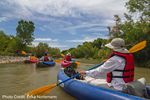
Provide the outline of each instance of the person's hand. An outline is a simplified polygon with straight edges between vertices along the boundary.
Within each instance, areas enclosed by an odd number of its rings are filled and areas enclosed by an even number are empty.
[[[82,75],[85,75],[86,73],[86,71],[82,70],[77,71]]]

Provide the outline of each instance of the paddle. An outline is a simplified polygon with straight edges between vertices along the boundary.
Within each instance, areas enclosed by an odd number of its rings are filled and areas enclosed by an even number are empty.
[[[132,53],[139,51],[146,47],[146,45],[147,41],[145,40],[137,44],[129,49],[129,52]]]
[[[79,74],[80,73],[76,74],[73,76],[57,84],[56,83],[54,84],[47,85],[34,90],[28,92],[27,95],[41,95],[49,93],[51,90],[57,86],[58,86],[63,83],[72,79],[73,78],[74,78],[79,75]],[[129,50],[131,54],[132,53],[133,53],[143,49],[146,45],[146,42],[143,42],[143,41],[139,43],[134,46]],[[89,70],[99,66],[104,63],[101,63],[97,65],[89,69]]]
[[[28,92],[25,94],[30,96],[31,95],[41,95],[49,93],[51,90],[57,86],[59,86],[59,85],[68,81],[78,76],[79,74],[80,73],[76,74],[73,76],[61,82],[56,84],[56,83],[44,86]],[[90,70],[95,68],[103,64],[103,62],[101,63],[96,65],[89,69],[87,70]]]

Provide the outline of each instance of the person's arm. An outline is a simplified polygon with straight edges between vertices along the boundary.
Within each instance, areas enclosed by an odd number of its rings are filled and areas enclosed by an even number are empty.
[[[103,75],[109,72],[111,72],[121,66],[121,64],[124,64],[125,62],[126,61],[122,58],[117,56],[114,56],[109,59],[102,65],[95,69],[89,71],[85,71],[85,74],[92,77],[95,77]]]
[[[38,60],[43,61],[44,59],[44,57],[42,57]]]
[[[48,57],[49,61],[53,61],[53,58],[52,57]]]

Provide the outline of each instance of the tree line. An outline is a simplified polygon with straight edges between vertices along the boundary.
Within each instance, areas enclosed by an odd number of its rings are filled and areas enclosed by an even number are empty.
[[[48,46],[48,44],[44,43],[39,43],[38,46],[34,47],[30,45],[32,45],[32,41],[34,40],[34,33],[35,27],[33,22],[31,21],[21,20],[19,21],[18,22],[18,26],[16,28],[16,36],[10,35],[5,35],[7,34],[3,31],[0,31],[0,40],[1,46],[0,51],[0,55],[4,55],[17,56],[15,55],[23,56],[23,54],[21,52],[23,51],[27,53],[26,56],[30,55],[34,55],[38,57],[39,57],[43,56],[46,51],[47,53],[51,54],[51,56],[59,57],[61,53],[60,54],[60,49],[58,48],[53,48]]]
[[[147,42],[147,47],[142,50],[138,52],[134,53],[134,55],[136,63],[140,64],[144,66],[150,66],[150,26],[150,0],[130,0],[126,3],[125,7],[127,8],[128,12],[129,13],[124,13],[124,15],[125,19],[123,20],[118,16],[120,15],[114,15],[114,19],[115,25],[112,27],[109,26],[107,27],[109,31],[109,39],[101,39],[99,38],[95,40],[92,42],[85,42],[81,45],[77,46],[76,48],[72,48],[68,50],[63,51],[63,53],[65,53],[69,52],[74,56],[78,58],[88,58],[99,59],[101,60],[106,59],[110,52],[107,48],[104,47],[104,43],[105,44],[109,42],[114,38],[118,38],[116,37],[122,38],[125,40],[126,44],[126,46],[128,49],[135,45],[135,44],[144,40],[148,41]]]

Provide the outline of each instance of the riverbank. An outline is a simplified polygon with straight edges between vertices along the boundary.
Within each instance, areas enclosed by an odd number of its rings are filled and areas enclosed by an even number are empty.
[[[13,56],[0,56],[0,64],[14,63],[17,63],[22,62],[27,59],[27,57],[23,57]]]

